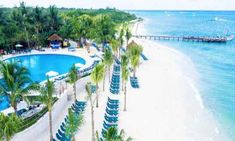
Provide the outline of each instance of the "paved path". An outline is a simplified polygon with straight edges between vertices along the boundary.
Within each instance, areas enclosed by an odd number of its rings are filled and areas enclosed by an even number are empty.
[[[12,141],[49,141],[49,126],[48,113],[46,113],[39,121],[29,128],[15,135],[12,139]],[[67,115],[68,109],[71,105],[73,101],[73,100],[68,102],[67,99],[67,93],[73,92],[71,91],[71,87],[68,87],[68,91],[67,89],[64,94],[62,94],[60,99],[54,104],[52,113],[53,129],[53,133],[54,137],[61,123],[64,119],[65,116]],[[84,78],[80,80],[79,80],[77,84],[77,90],[79,96],[79,92],[84,91],[84,87],[86,83],[89,78]]]

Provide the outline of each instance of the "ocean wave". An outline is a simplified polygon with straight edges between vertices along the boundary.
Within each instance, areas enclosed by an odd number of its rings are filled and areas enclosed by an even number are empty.
[[[214,21],[223,22],[235,22],[235,21],[222,18],[218,17],[214,17]]]

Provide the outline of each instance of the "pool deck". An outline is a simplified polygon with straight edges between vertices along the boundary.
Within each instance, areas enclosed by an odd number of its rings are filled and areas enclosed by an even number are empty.
[[[90,56],[97,54],[98,54],[97,50],[95,48],[91,47],[90,49],[90,53],[88,53],[86,49],[82,48],[76,49],[77,50],[72,52],[70,51],[66,48],[54,50],[55,49],[45,48],[45,51],[32,50],[31,53],[13,54],[3,55],[1,58],[1,60],[5,60],[10,58],[15,57],[29,55],[46,54],[57,54],[68,55],[77,56],[83,58],[86,62],[86,64],[82,67],[85,68],[91,66],[91,65],[93,62],[93,61]],[[61,87],[59,87],[62,83],[64,88],[65,86],[65,81],[63,80],[58,80],[60,81],[56,81],[56,89],[57,93],[61,93]],[[6,109],[2,111],[0,111],[6,115],[9,113],[15,112],[14,111],[12,107],[10,107]],[[27,106],[26,102],[22,102],[18,104],[18,110],[22,109],[27,107]],[[39,93],[37,92],[33,92],[29,95],[39,95]],[[42,84],[46,81],[43,81],[39,83]],[[66,74],[61,74],[64,75]],[[53,79],[56,77],[52,78]]]

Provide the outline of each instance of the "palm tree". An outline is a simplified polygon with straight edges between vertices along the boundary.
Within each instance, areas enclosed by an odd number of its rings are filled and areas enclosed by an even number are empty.
[[[120,57],[120,47],[122,47],[124,42],[123,38],[124,34],[124,31],[123,27],[122,27],[119,34],[118,41],[120,42],[120,46],[118,52],[118,57]]]
[[[12,63],[0,62],[1,72],[3,76],[3,81],[0,81],[0,87],[4,95],[8,95],[9,97],[11,106],[14,108],[15,114],[17,114],[17,105],[19,100],[23,98],[26,102],[28,101],[26,95],[32,90],[36,90],[38,89],[38,85],[37,84],[32,82],[30,78],[30,74],[27,68],[24,67],[20,65],[15,62]]]
[[[74,99],[76,102],[76,83],[79,78],[78,76],[77,69],[75,65],[73,65],[70,70],[68,74],[68,78],[67,82],[73,85],[74,95]]]
[[[11,116],[6,116],[2,113],[0,113],[0,140],[3,140],[10,141],[14,134],[18,132],[19,129],[22,124],[22,120],[14,114],[9,115]]]
[[[115,57],[117,57],[117,53],[119,49],[120,45],[120,42],[118,40],[112,39],[111,42],[111,46],[114,53]]]
[[[55,87],[53,82],[48,79],[47,80],[47,81],[44,87],[41,87],[40,93],[41,92],[40,98],[41,102],[45,104],[48,110],[49,116],[49,120],[50,136],[50,141],[54,140],[53,139],[52,124],[52,114],[53,98],[53,94],[55,91]]]
[[[99,104],[98,103],[99,94],[98,93],[99,88],[98,84],[101,80],[102,82],[102,80],[104,76],[104,64],[102,63],[97,65],[96,66],[93,70],[91,74],[91,78],[92,80],[96,85],[96,105],[97,109]]]
[[[75,112],[74,113],[70,107],[68,110],[68,122],[66,122],[66,136],[69,137],[71,136],[71,140],[74,141],[75,141],[75,135],[79,129],[83,122],[83,117],[81,113],[80,112],[78,116]]]
[[[86,87],[87,97],[90,103],[91,110],[91,114],[92,128],[92,141],[95,141],[95,134],[94,119],[94,102],[92,98],[91,81],[90,83],[89,81],[86,85]]]
[[[105,67],[105,74],[106,74],[107,70],[108,68],[109,81],[110,83],[110,69],[113,63],[114,57],[113,59],[113,55],[110,49],[105,49],[104,56],[103,55],[103,60]],[[105,88],[105,77],[106,75],[105,76],[104,74],[103,85],[103,92]]]
[[[102,43],[103,45],[103,49],[101,50],[104,50],[104,46],[109,40],[110,42],[110,39],[114,38],[116,30],[115,29],[115,24],[110,16],[102,14],[95,16],[93,21],[94,23],[95,29],[94,27],[95,31],[96,32],[92,32],[95,33],[95,39],[98,43]]]
[[[126,82],[128,81],[129,71],[128,66],[129,60],[127,56],[128,55],[124,55],[122,56],[121,57],[121,61],[122,75],[122,89],[124,89],[124,111],[126,111],[126,91],[127,93]]]
[[[138,67],[140,59],[140,56],[143,50],[142,46],[141,46],[137,44],[133,41],[129,44],[128,43],[128,47],[127,49],[130,60],[131,65],[133,70],[133,77],[137,76],[136,75],[136,68]]]
[[[126,32],[125,37],[126,35],[127,47],[129,42],[129,41],[132,36],[131,32],[128,27],[127,29],[126,27]]]
[[[129,136],[126,140],[125,137],[125,133],[123,129],[119,132],[118,131],[117,127],[111,127],[104,133],[104,137],[103,141],[130,141],[134,140],[130,137]],[[97,140],[100,141],[101,141],[101,140],[98,135],[98,132],[97,135]]]

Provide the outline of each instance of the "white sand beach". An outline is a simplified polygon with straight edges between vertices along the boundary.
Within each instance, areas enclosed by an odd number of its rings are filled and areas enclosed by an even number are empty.
[[[120,100],[119,129],[124,129],[127,135],[132,137],[136,141],[225,141],[226,139],[222,134],[217,127],[217,124],[212,115],[205,108],[192,78],[196,78],[197,74],[190,59],[178,51],[151,41],[135,39],[133,39],[144,47],[144,54],[150,60],[146,61],[141,60],[141,63],[137,71],[137,77],[139,78],[140,88],[138,89],[133,89],[128,82],[127,95],[127,111],[123,113],[123,92],[116,96],[110,94],[108,81],[106,81],[105,92],[100,89],[100,107],[95,109],[95,128],[100,134],[104,118],[107,96],[111,96]],[[47,115],[46,115],[30,128],[16,135],[13,140],[31,141],[32,139],[40,141],[45,140],[49,137],[49,128],[47,122]],[[83,125],[77,134],[75,139],[82,141],[87,141],[91,140],[91,120],[89,103],[88,103],[84,114],[85,120]],[[66,103],[62,98],[55,106],[56,106],[53,117],[55,121],[53,124],[54,134],[65,116],[67,108],[70,104]],[[78,100],[85,100],[86,94],[84,87],[86,82],[91,80],[88,76],[86,79],[78,81]],[[99,87],[102,88],[102,82]],[[67,106],[62,107],[63,104]]]

